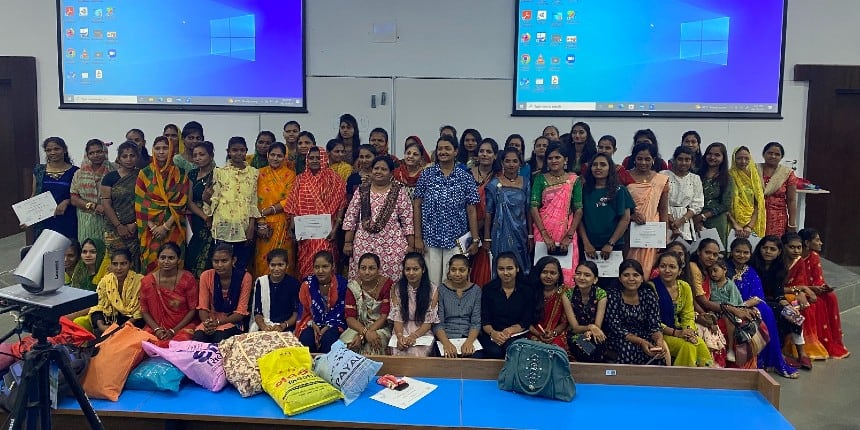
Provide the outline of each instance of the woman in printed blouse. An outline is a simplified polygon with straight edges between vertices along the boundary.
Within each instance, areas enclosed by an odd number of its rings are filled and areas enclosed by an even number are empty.
[[[313,254],[313,274],[304,278],[299,291],[299,300],[303,310],[301,319],[296,325],[296,334],[302,344],[308,347],[312,353],[328,353],[343,331],[347,328],[345,312],[347,288],[347,280],[334,272],[334,258],[330,252],[324,250]]]
[[[396,345],[392,350],[392,355],[429,356],[433,351],[435,342],[431,342],[427,345],[416,345],[417,340],[426,335],[433,337],[432,328],[433,324],[439,323],[438,306],[439,297],[437,289],[438,285],[431,283],[428,274],[426,262],[421,254],[413,252],[406,254],[403,263],[403,275],[392,291],[391,296],[391,311],[388,318],[394,323],[393,335],[396,339]]]
[[[229,162],[227,166],[215,170],[214,181],[211,194],[204,192],[204,213],[212,217],[212,236],[218,242],[232,243],[237,267],[246,269],[254,249],[253,242],[256,226],[256,219],[261,217],[257,204],[257,188],[258,170],[247,165],[245,158],[248,149],[244,138],[238,136],[230,138],[227,147]]]
[[[614,289],[609,293],[607,307],[607,322],[608,344],[610,348],[618,353],[618,364],[642,364],[671,365],[671,356],[663,336],[660,320],[658,297],[650,283],[645,281],[641,264],[637,260],[626,259],[619,266],[619,275],[620,288]]]
[[[606,314],[607,298],[606,292],[597,285],[599,274],[596,264],[589,261],[584,261],[577,266],[574,275],[574,281],[575,287],[567,290],[566,294],[562,297],[562,303],[570,328],[568,336],[568,343],[570,350],[570,354],[575,361],[586,362],[602,362],[605,349],[606,335],[603,330],[604,319]],[[579,346],[589,341],[595,347],[594,351],[588,351]]]
[[[78,224],[78,240],[82,241],[91,237],[102,238],[106,227],[104,214],[105,214],[103,202],[100,198],[100,186],[105,175],[116,169],[115,165],[107,160],[107,149],[104,143],[98,139],[90,139],[85,146],[86,158],[79,169],[75,174],[71,184],[70,191],[71,204],[77,208]]]
[[[716,228],[721,241],[725,244],[728,232],[728,223],[727,214],[732,205],[734,182],[729,174],[727,149],[724,144],[719,142],[714,142],[706,148],[704,156],[704,164],[699,172],[703,190],[704,205],[700,213],[693,218],[696,230],[700,231],[707,228]]]

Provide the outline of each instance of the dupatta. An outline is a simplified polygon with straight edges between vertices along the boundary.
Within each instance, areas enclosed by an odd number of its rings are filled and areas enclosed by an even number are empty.
[[[766,209],[764,203],[764,195],[762,181],[759,176],[758,169],[748,165],[746,170],[739,169],[734,161],[736,154],[740,148],[736,148],[732,154],[732,166],[729,171],[730,176],[734,181],[732,205],[732,212],[738,222],[745,224],[751,219],[753,211],[757,206],[758,210],[755,225],[750,226],[757,235],[761,237],[765,236],[766,218]]]
[[[84,262],[80,259],[75,266],[71,275],[69,284],[73,287],[90,291],[95,291],[99,282],[107,272],[108,267],[110,263],[109,259],[105,258],[106,254],[106,245],[101,239],[91,238],[96,249],[96,259],[95,263],[96,269],[96,273],[91,276]]]
[[[346,185],[342,178],[328,167],[328,155],[324,149],[319,149],[320,159],[320,168],[315,175],[308,169],[297,176],[293,192],[290,192],[284,205],[284,212],[296,216],[316,214],[329,214],[333,217],[344,206],[346,196],[344,192]]]
[[[789,177],[792,171],[790,168],[780,164],[776,168],[770,179],[764,187],[763,192],[765,197],[772,195],[780,189],[782,185]],[[763,170],[764,164],[759,162],[756,166],[756,170],[760,178],[764,179]]]

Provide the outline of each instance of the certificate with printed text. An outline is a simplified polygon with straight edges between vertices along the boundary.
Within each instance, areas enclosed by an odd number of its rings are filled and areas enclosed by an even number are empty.
[[[17,203],[13,204],[12,208],[19,220],[19,223],[27,226],[31,226],[39,222],[54,216],[57,206],[57,204],[53,196],[50,192],[47,191],[40,194]]]
[[[599,250],[597,258],[593,259],[586,256],[586,260],[595,263],[598,269],[598,277],[619,277],[619,265],[624,261],[622,251],[612,251],[608,259],[604,260],[600,255]]]
[[[665,222],[647,222],[641,225],[634,223],[630,223],[630,248],[656,248],[660,249],[666,247],[667,232]]]
[[[316,239],[324,239],[330,234],[332,227],[331,214],[320,214],[316,215],[310,215],[296,216],[294,220],[295,235],[297,240]]]

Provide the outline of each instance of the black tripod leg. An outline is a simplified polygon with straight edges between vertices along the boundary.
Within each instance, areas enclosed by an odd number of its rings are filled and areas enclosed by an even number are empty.
[[[50,385],[51,379],[51,360],[40,359],[37,371],[38,373],[38,378],[35,385],[38,386],[38,399],[39,401],[38,408],[34,407],[33,410],[37,410],[39,414],[40,424],[39,430],[50,430],[52,419],[51,413],[52,405],[50,393],[51,389]],[[35,430],[35,425],[36,421],[28,418],[27,424],[27,428]]]
[[[104,430],[102,423],[84,392],[72,368],[68,355],[63,351],[54,348],[51,352],[53,361],[57,363],[61,372],[63,373],[65,379],[78,403],[92,430]]]

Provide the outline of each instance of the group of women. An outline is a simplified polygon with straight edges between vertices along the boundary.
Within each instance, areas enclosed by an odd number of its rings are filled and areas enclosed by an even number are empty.
[[[181,129],[169,123],[147,151],[143,130],[131,129],[110,163],[105,144],[95,138],[85,145],[87,161],[79,169],[72,164],[64,140],[52,136],[43,142],[47,163],[36,167],[33,192],[51,191],[58,203],[56,216],[33,227],[51,229],[79,240],[81,260],[69,266],[71,284],[100,291],[99,305],[77,319],[98,332],[110,323],[133,319],[163,340],[180,336],[213,341],[249,329],[293,330],[314,350],[325,350],[339,338],[361,351],[424,354],[501,356],[511,339],[527,336],[564,347],[575,358],[600,361],[606,354],[622,362],[656,362],[706,366],[739,360],[730,346],[724,357],[714,354],[718,327],[733,332],[725,314],[753,318],[736,296],[721,278],[710,291],[711,264],[698,269],[679,253],[627,246],[630,224],[664,221],[672,249],[694,241],[705,229],[713,229],[724,247],[730,234],[753,251],[747,239],[795,234],[795,175],[781,163],[784,147],[773,141],[763,148],[765,163],[754,165],[748,147],[733,150],[730,169],[726,146],[715,141],[701,153],[701,137],[694,131],[684,133],[668,164],[660,156],[656,135],[648,129],[635,133],[631,155],[615,165],[616,139],[608,135],[595,140],[587,123],[577,122],[565,136],[549,125],[535,141],[530,159],[524,160],[525,139],[511,134],[502,146],[471,128],[458,135],[452,126],[442,127],[431,156],[417,136],[408,137],[402,160],[388,154],[388,133],[382,128],[371,131],[368,144],[362,144],[356,119],[347,113],[340,118],[339,133],[323,147],[294,120],[284,125],[283,144],[269,131],[259,133],[250,154],[244,137],[229,138],[226,165],[216,168],[213,143],[205,140],[202,125],[192,120]],[[795,280],[786,299],[804,318],[802,329],[780,325],[794,347],[792,364],[811,365],[810,358],[847,356],[838,333],[838,303],[827,288],[810,286],[814,264],[791,277],[786,264],[786,279]],[[592,261],[618,251],[626,257],[617,280],[600,277]],[[780,355],[760,360],[788,376],[796,374]],[[331,222],[321,233],[305,228],[321,218]],[[695,313],[715,315],[702,331]],[[484,306],[466,315],[457,311],[480,304]],[[831,346],[814,349],[814,339]],[[547,256],[533,263],[536,251]],[[109,253],[109,264],[97,255]],[[633,318],[644,311],[649,318]]]

